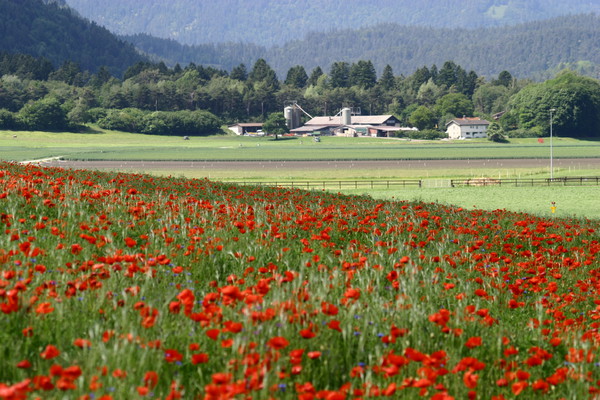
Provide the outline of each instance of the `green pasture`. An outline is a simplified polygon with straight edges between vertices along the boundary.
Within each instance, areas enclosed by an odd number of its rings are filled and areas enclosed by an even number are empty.
[[[363,138],[323,137],[319,143],[307,137],[297,138],[247,137],[228,135],[205,137],[191,137],[189,141],[179,137],[157,136],[91,129],[89,133],[43,132],[26,132],[0,131],[0,159],[18,161],[56,157],[74,160],[288,160],[326,160],[455,159],[534,158],[549,157],[549,140],[540,143],[537,139],[513,139],[509,144],[500,144],[482,140],[458,141],[415,141],[381,138]],[[554,138],[553,143],[554,157],[574,158],[597,157],[600,153],[600,141],[585,141],[566,138]]]
[[[128,168],[126,163],[115,169],[120,172],[149,173],[154,175],[216,180],[232,182],[256,183],[273,182],[300,182],[307,181],[318,184],[323,181],[356,181],[360,183],[371,181],[413,179],[422,179],[429,187],[449,187],[449,179],[461,179],[483,177],[498,179],[517,178],[549,178],[549,167],[534,167],[526,168],[502,167],[476,168],[472,167],[458,168],[427,168],[426,162],[411,168],[362,168],[358,165],[354,164],[347,168],[335,168],[335,161],[327,162],[335,169],[296,169],[288,167],[285,163],[260,163],[251,168],[228,166],[220,167],[217,162],[202,162],[190,164],[188,168],[166,169],[158,163],[147,162],[141,167]],[[558,177],[573,176],[595,176],[600,175],[600,170],[593,168],[583,160],[567,168],[554,168],[554,176]]]
[[[549,168],[515,168],[492,165],[488,168],[471,168],[466,161],[465,168],[433,168],[426,162],[431,159],[530,158],[549,158],[549,139],[541,143],[536,139],[514,139],[508,144],[497,144],[484,140],[462,141],[413,141],[379,138],[322,137],[320,144],[309,138],[288,138],[278,139],[228,135],[205,137],[193,137],[187,140],[177,137],[154,136],[98,130],[83,134],[65,133],[0,131],[0,159],[19,161],[58,157],[76,160],[121,160],[123,165],[114,169],[125,172],[151,173],[155,175],[246,182],[349,180],[363,181],[387,179],[424,179],[424,188],[407,188],[343,189],[342,193],[367,194],[375,198],[424,201],[458,205],[465,208],[504,209],[543,215],[600,219],[600,187],[543,187],[523,188],[491,187],[449,188],[449,180],[474,177],[509,178],[549,177]],[[600,157],[600,142],[561,138],[553,138],[553,153],[556,158],[580,158],[581,161],[567,168],[555,168],[554,176],[598,176],[600,172],[586,164],[585,157]],[[352,165],[348,168],[338,168],[333,160],[364,160],[369,159],[418,159],[411,168],[364,168]],[[286,160],[328,160],[328,167],[320,170],[291,168],[285,164]],[[152,160],[194,160],[193,164],[175,170],[152,164]],[[254,168],[219,166],[218,160],[261,161]],[[126,165],[127,161],[148,160],[143,166],[133,169]],[[557,203],[556,214],[550,212],[550,201]]]
[[[410,200],[455,205],[468,209],[476,208],[489,210],[502,209],[518,212],[525,212],[542,216],[600,219],[600,187],[591,186],[581,187],[505,187],[490,186],[482,187],[450,187],[450,179],[465,178],[483,176],[497,178],[545,178],[549,176],[549,168],[492,169],[487,170],[441,169],[426,170],[422,169],[408,170],[343,169],[335,170],[334,178],[331,171],[319,170],[262,169],[202,169],[201,165],[194,169],[171,171],[152,168],[151,164],[147,164],[144,170],[134,171],[140,173],[150,173],[156,175],[240,182],[248,184],[270,182],[287,182],[294,181],[298,187],[302,186],[301,182],[309,182],[312,188],[320,182],[335,179],[345,181],[354,181],[363,188],[341,190],[330,188],[326,190],[347,194],[368,195],[374,198],[393,200]],[[381,180],[383,179],[423,179],[423,187],[365,188],[369,180]],[[600,171],[591,169],[558,169],[554,171],[555,176],[597,176]],[[556,203],[555,213],[551,213],[551,201]]]
[[[581,187],[507,187],[490,186],[486,187],[426,188],[384,189],[351,189],[339,191],[345,194],[367,194],[374,198],[404,201],[418,201],[454,205],[467,209],[481,209],[490,210],[503,209],[516,212],[524,212],[546,217],[592,219],[600,219],[600,187],[595,186]],[[551,210],[552,202],[554,202],[556,208],[553,214]]]

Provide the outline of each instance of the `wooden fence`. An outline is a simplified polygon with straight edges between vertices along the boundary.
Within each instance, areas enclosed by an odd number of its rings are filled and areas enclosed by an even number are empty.
[[[525,179],[506,179],[484,178],[475,178],[450,181],[452,187],[467,186],[513,186],[517,187],[534,186],[596,186],[600,185],[600,176],[594,177],[571,177],[549,178]]]
[[[371,188],[369,189],[384,188],[417,187],[422,187],[422,180],[322,180],[320,181],[263,181],[259,182],[255,181],[250,181],[230,182],[239,185],[261,185],[287,187],[306,189],[358,189]]]
[[[423,187],[423,181],[417,179],[407,180],[311,180],[302,181],[298,180],[264,181],[246,181],[228,182],[243,186],[274,186],[304,189],[383,189],[409,187]],[[450,187],[473,186],[504,186],[521,187],[544,186],[600,186],[600,176],[593,177],[575,177],[545,178],[534,178],[530,179],[512,178],[505,179],[485,178],[455,179],[449,180]]]

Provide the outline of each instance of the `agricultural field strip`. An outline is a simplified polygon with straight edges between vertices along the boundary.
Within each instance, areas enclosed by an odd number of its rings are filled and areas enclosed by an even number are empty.
[[[484,211],[429,203],[378,200],[365,196],[350,196],[282,188],[241,187],[202,179],[164,178],[145,175],[0,164],[0,225],[0,285],[0,350],[3,356],[0,372],[0,393],[13,398],[38,396],[53,397],[135,398],[148,395],[173,398],[336,399],[386,396],[452,398],[586,398],[600,391],[597,358],[600,342],[597,306],[600,302],[598,222],[567,218],[543,218],[504,210]]]
[[[324,138],[320,144],[298,138],[277,141],[264,138],[260,139],[228,136],[199,138],[183,143],[180,139],[116,133],[90,134],[75,134],[19,133],[17,140],[0,131],[0,159],[19,161],[56,156],[62,156],[67,159],[144,160],[266,160],[365,159],[419,159],[516,158],[547,157],[549,153],[548,143],[539,143],[529,139],[518,139],[513,143],[501,145],[489,142],[434,142],[430,143],[371,138],[342,138],[334,137]],[[584,141],[560,138],[554,141],[555,157],[597,157],[600,152],[600,143],[593,141]]]

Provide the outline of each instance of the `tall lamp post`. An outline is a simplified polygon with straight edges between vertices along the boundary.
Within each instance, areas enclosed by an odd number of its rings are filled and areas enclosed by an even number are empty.
[[[557,110],[554,108],[552,108],[548,111],[550,111],[550,178],[552,181],[553,177],[553,113]]]

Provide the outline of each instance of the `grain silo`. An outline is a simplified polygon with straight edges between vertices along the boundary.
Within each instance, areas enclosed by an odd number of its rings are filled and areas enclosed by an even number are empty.
[[[342,112],[342,119],[341,124],[344,125],[351,125],[351,109],[349,108],[343,108],[341,112]]]
[[[286,106],[284,109],[284,115],[288,129],[291,130],[296,128],[300,126],[300,110],[296,107],[292,105],[293,106]]]

